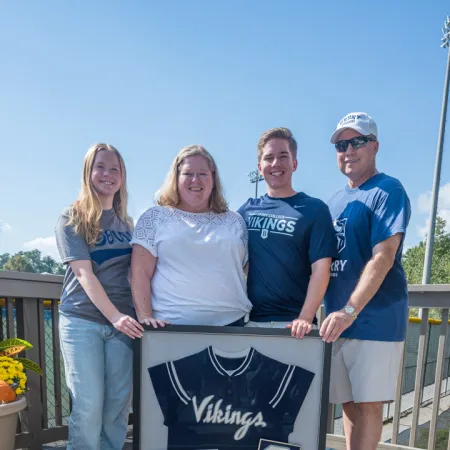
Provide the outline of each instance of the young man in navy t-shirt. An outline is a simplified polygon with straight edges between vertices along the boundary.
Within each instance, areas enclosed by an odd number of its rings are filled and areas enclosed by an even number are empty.
[[[317,324],[316,313],[320,305],[329,282],[331,261],[337,254],[334,231],[329,209],[325,203],[302,192],[296,192],[292,186],[292,175],[297,167],[297,144],[290,130],[283,128],[274,128],[263,133],[258,143],[258,169],[267,184],[267,194],[257,199],[250,198],[238,211],[246,221],[249,234],[249,266],[247,284],[248,295],[253,306],[247,326],[260,327],[290,327],[293,336],[302,338]]]
[[[331,278],[325,298],[326,318],[319,332],[326,342],[334,342],[331,375],[330,402],[343,405],[344,428],[348,448],[370,450],[376,449],[381,436],[383,403],[394,401],[408,318],[408,300],[407,283],[401,260],[403,242],[410,217],[410,203],[404,188],[398,180],[376,170],[376,157],[379,147],[377,127],[373,119],[365,113],[349,113],[339,123],[330,141],[336,146],[338,167],[347,178],[348,184],[333,196],[328,203],[336,232],[339,258],[331,264]]]

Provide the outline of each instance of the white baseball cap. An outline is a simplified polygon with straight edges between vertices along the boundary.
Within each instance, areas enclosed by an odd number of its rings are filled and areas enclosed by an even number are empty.
[[[364,135],[373,135],[378,138],[377,126],[374,120],[367,113],[361,112],[354,112],[348,114],[343,118],[339,122],[334,132],[331,137],[330,142],[335,145],[341,132],[345,129],[352,129]]]

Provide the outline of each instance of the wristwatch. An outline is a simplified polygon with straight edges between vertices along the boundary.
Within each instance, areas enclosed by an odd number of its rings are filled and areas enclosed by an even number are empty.
[[[347,305],[342,309],[349,315],[352,316],[354,320],[357,318],[357,315],[355,311],[355,308],[351,306]]]

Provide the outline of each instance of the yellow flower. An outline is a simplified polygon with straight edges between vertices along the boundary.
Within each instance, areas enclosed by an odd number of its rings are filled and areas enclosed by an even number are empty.
[[[23,364],[16,359],[4,356],[0,357],[0,358],[0,380],[6,381],[5,382],[10,385],[13,385],[17,395],[21,394],[25,391],[27,378],[24,372]]]

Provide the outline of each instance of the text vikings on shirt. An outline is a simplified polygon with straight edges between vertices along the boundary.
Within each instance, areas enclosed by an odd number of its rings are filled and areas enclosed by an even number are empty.
[[[246,222],[249,236],[249,271],[247,283],[248,295],[253,305],[250,318],[254,321],[291,321],[297,318],[305,299],[311,273],[311,265],[319,259],[337,256],[335,235],[330,213],[326,204],[320,200],[300,192],[288,198],[273,198],[265,195],[257,199],[251,198],[238,210]]]

